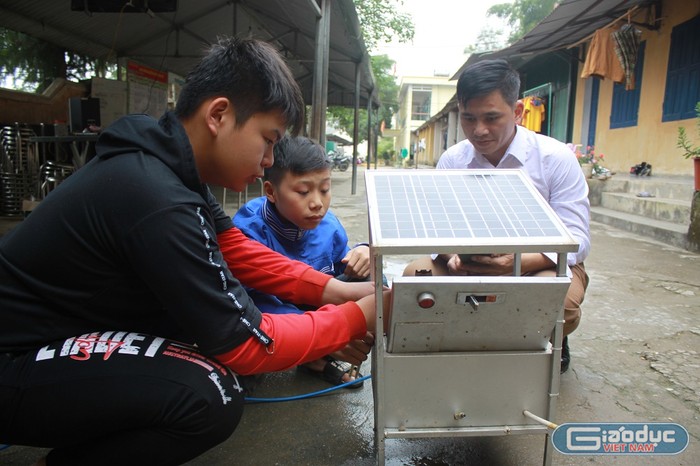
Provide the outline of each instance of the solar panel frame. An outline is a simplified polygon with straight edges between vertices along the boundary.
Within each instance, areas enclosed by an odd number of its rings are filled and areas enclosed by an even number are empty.
[[[451,170],[381,170],[365,172],[371,246],[383,254],[460,253],[482,254],[489,253],[540,252],[564,253],[576,251],[578,247],[565,226],[522,170],[498,169],[491,170],[475,169]]]

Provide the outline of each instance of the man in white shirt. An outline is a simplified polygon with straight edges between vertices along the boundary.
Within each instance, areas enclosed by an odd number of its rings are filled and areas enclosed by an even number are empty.
[[[567,335],[574,331],[580,323],[581,307],[589,280],[583,262],[589,253],[591,244],[589,227],[590,209],[587,183],[573,153],[565,144],[517,125],[522,116],[523,104],[518,99],[520,80],[518,75],[505,60],[484,60],[466,68],[458,80],[457,91],[460,120],[466,139],[449,148],[442,155],[437,164],[437,169],[520,169],[525,172],[579,244],[578,252],[568,254],[571,282],[565,301],[565,317],[561,372],[567,371],[570,360]],[[415,275],[416,270],[429,270],[435,275],[512,275],[514,258],[512,254],[474,256],[468,261],[461,261],[457,254],[441,254],[437,256],[418,259],[407,266],[403,275]],[[556,254],[524,253],[521,258],[522,275],[555,276]]]

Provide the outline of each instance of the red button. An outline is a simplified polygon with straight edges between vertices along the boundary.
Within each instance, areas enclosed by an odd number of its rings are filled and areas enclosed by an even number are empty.
[[[434,306],[435,302],[435,298],[433,294],[428,292],[422,292],[418,297],[418,305],[422,308],[430,308]]]

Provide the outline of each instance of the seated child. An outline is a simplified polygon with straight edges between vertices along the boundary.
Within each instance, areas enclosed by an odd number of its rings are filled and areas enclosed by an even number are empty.
[[[264,196],[250,201],[241,207],[233,218],[234,225],[249,237],[290,258],[309,264],[317,270],[346,281],[355,280],[368,280],[370,271],[369,248],[366,244],[359,244],[350,250],[346,232],[339,220],[329,209],[331,198],[331,163],[322,147],[308,138],[284,136],[274,147],[274,166],[265,169],[263,189]],[[349,364],[337,360],[330,355],[322,359],[310,362],[301,367],[336,385],[354,380]],[[280,300],[276,297],[250,289],[249,294],[259,309],[266,313],[301,313],[311,310]],[[348,386],[352,388],[361,387],[360,383]]]

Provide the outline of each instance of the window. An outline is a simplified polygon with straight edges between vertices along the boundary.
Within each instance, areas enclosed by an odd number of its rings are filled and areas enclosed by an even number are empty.
[[[662,121],[671,121],[691,118],[695,117],[695,105],[700,99],[700,14],[694,18],[673,28],[672,32],[663,109]]]
[[[430,117],[432,87],[428,86],[414,85],[412,89],[412,110],[411,119],[414,120],[427,121]]]
[[[615,83],[613,88],[612,105],[610,120],[610,129],[628,127],[637,125],[640,96],[640,92],[642,84],[642,74],[644,63],[644,55],[646,42],[641,42],[638,49],[634,74],[635,78],[635,89],[626,91],[624,83]]]

